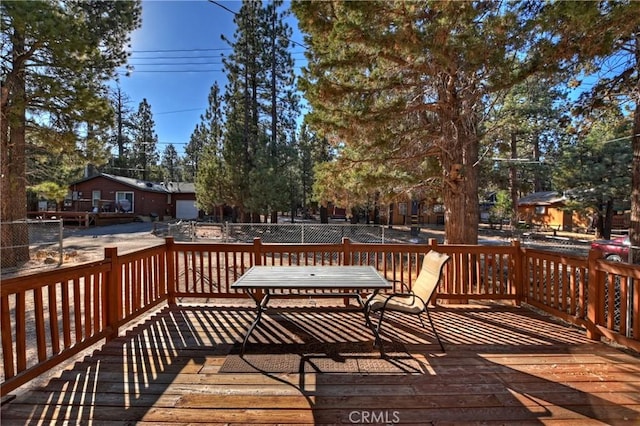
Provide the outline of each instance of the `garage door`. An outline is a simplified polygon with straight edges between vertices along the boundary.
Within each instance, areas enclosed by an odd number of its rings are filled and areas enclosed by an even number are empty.
[[[198,210],[195,204],[195,201],[191,200],[177,200],[176,209],[176,219],[198,219]]]

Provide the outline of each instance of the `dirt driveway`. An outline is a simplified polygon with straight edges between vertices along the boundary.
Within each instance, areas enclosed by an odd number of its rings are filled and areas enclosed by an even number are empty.
[[[164,238],[153,234],[154,223],[137,222],[124,224],[87,228],[65,228],[63,234],[63,263],[59,266],[59,246],[55,244],[31,251],[31,260],[16,268],[2,268],[1,273],[2,278],[41,272],[45,270],[82,263],[100,260],[104,258],[104,247],[117,247],[119,255],[144,248],[164,243]]]
[[[99,260],[104,257],[104,248],[109,247],[118,247],[118,254],[121,254],[164,243],[164,238],[153,235],[153,223],[143,222],[130,223],[81,229],[65,229],[63,242],[64,254],[70,258],[64,261],[72,263]]]

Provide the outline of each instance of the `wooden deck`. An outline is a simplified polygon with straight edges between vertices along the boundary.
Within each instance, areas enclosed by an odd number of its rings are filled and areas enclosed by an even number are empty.
[[[431,334],[421,327],[417,318],[394,317],[382,332],[387,341],[388,360],[372,348],[372,335],[363,323],[361,312],[305,311],[284,312],[268,316],[254,334],[243,360],[235,353],[254,312],[241,304],[223,306],[185,305],[163,308],[120,337],[65,369],[43,386],[18,393],[16,398],[2,407],[1,424],[135,424],[142,425],[239,424],[498,424],[539,425],[640,424],[640,357],[585,338],[584,331],[565,326],[521,307],[472,305],[440,307],[433,311],[434,321],[447,350],[443,354]]]

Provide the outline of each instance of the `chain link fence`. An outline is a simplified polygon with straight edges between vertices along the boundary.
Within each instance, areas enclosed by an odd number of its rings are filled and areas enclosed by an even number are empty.
[[[352,242],[369,243],[387,243],[396,242],[392,235],[386,236],[385,227],[380,225],[352,224],[321,224],[295,223],[289,224],[233,223],[177,222],[175,223],[159,223],[154,228],[155,235],[172,236],[178,241],[212,241],[238,243],[250,243],[258,236],[264,243],[323,243],[327,244],[336,243],[341,243],[343,238],[349,238]]]
[[[35,268],[39,266],[61,265],[63,261],[63,223],[61,219],[55,220],[26,220],[7,222],[0,222],[0,227],[2,234],[2,244],[0,248],[0,258],[2,262],[2,273],[9,273],[19,268]]]

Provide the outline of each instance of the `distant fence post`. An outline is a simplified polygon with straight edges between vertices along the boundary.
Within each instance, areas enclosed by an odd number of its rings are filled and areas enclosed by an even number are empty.
[[[597,260],[603,257],[601,251],[591,249],[588,255],[588,280],[587,313],[587,331],[586,336],[590,339],[599,340],[602,336],[597,327],[602,324],[604,311],[604,287],[605,277],[603,272],[597,270],[596,265]]]
[[[169,305],[176,305],[175,296],[177,291],[176,286],[177,286],[175,270],[176,270],[175,259],[176,259],[175,252],[175,242],[174,237],[170,236],[165,238],[165,256],[167,279],[167,285],[168,297],[167,301]]]
[[[109,330],[106,337],[107,342],[118,337],[118,323],[120,319],[121,301],[121,282],[122,284],[120,265],[117,252],[117,247],[106,247],[104,253],[105,258],[110,261],[111,267],[108,273],[106,282],[107,288],[104,308],[106,312],[107,321],[105,325]]]

